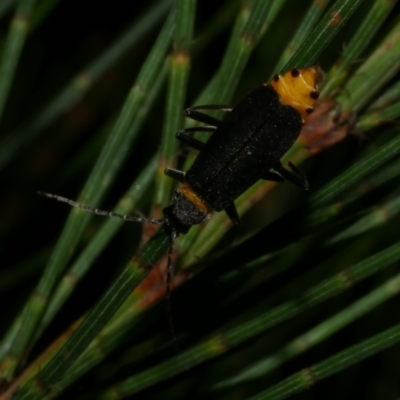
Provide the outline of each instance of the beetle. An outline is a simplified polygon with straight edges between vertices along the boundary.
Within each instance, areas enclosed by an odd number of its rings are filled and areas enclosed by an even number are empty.
[[[37,192],[40,194],[96,214],[120,218],[129,221],[164,224],[170,239],[167,270],[167,295],[171,276],[171,256],[173,243],[178,235],[187,233],[193,225],[206,222],[214,211],[224,211],[235,225],[241,224],[234,202],[234,200],[260,179],[279,181],[287,180],[306,190],[310,188],[307,179],[293,164],[289,163],[291,170],[285,169],[280,160],[291,147],[299,136],[305,118],[313,111],[313,107],[319,95],[318,83],[320,79],[319,67],[314,66],[302,69],[295,68],[282,75],[278,73],[269,84],[264,84],[245,95],[234,107],[223,105],[208,105],[192,107],[185,110],[185,116],[208,125],[184,129],[176,133],[177,139],[200,152],[187,172],[167,168],[164,173],[182,184],[174,193],[172,204],[163,209],[163,219],[150,219],[94,209],[60,196],[47,193]],[[212,133],[208,141],[203,143],[188,134],[195,131],[203,131]],[[222,121],[202,112],[206,110],[221,110],[227,113]]]
[[[263,85],[253,90],[244,97],[233,107],[218,105],[197,106],[185,110],[185,116],[209,125],[205,127],[195,127],[179,131],[175,137],[200,152],[186,173],[172,169],[166,169],[164,174],[179,181],[183,184],[175,191],[172,204],[163,210],[165,223],[174,237],[188,232],[191,226],[208,221],[212,211],[225,211],[232,222],[236,225],[241,223],[234,203],[235,199],[260,179],[279,181],[286,179],[306,190],[310,187],[307,180],[290,162],[291,172],[282,166],[280,159],[293,145],[300,133],[305,117],[313,111],[313,106],[319,95],[318,87],[319,71],[316,66],[305,69],[293,69],[283,75],[276,75],[270,84]],[[213,132],[210,138],[205,144],[187,134],[198,130]],[[226,117],[221,121],[201,112],[203,110],[217,110],[227,111]]]

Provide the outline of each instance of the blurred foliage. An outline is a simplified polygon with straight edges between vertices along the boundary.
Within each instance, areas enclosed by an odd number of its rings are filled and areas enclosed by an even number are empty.
[[[163,54],[147,68],[142,68],[166,23],[171,1],[97,3],[93,2],[38,0],[28,10],[29,30],[13,13],[26,2],[7,1],[0,8],[0,61],[3,66],[9,56],[15,57],[15,70],[0,77],[10,85],[0,122],[0,225],[1,241],[0,300],[2,306],[0,355],[4,389],[20,375],[23,381],[44,368],[36,360],[40,355],[46,364],[56,350],[75,329],[82,316],[96,304],[144,242],[163,247],[152,226],[114,222],[72,211],[68,206],[35,195],[37,190],[51,192],[112,211],[117,203],[119,212],[160,213],[156,195],[160,183],[154,158],[164,138],[177,123],[186,124],[166,102],[188,105],[205,103],[199,99],[234,102],[287,66],[318,53],[318,63],[326,75],[321,87],[327,111],[307,125],[312,133],[321,132],[323,142],[336,133],[341,141],[322,146],[303,137],[283,161],[293,160],[307,176],[312,188],[306,194],[286,182],[278,185],[262,182],[237,202],[244,224],[232,230],[223,212],[208,223],[177,239],[174,249],[175,285],[171,300],[178,350],[172,342],[163,300],[165,259],[153,269],[148,279],[128,300],[86,353],[73,365],[60,384],[46,388],[61,399],[122,398],[125,389],[128,398],[205,399],[285,398],[295,392],[298,399],[386,399],[400,397],[398,312],[399,182],[398,142],[400,105],[399,4],[395,1],[274,1],[269,11],[262,0],[213,2],[201,1],[196,3],[193,38],[188,27],[180,27],[188,42],[190,56],[179,79]],[[55,313],[41,315],[25,350],[11,367],[7,344],[20,340],[12,330],[49,264],[68,215],[82,221],[74,246],[64,248],[67,260],[43,304]],[[127,117],[126,127],[137,133],[104,168],[104,173],[90,190],[83,191],[99,156],[117,135],[128,94],[138,97],[135,112]],[[355,6],[360,6],[348,12],[349,20],[342,29],[335,29],[331,5]],[[20,41],[20,56],[7,50],[12,28]],[[307,36],[324,17],[331,21],[322,35]],[[174,58],[170,44],[179,36],[163,35],[165,50]],[[186,153],[178,150],[176,160],[182,167]],[[66,303],[53,300],[67,290]],[[132,86],[140,80],[149,86]],[[269,19],[255,18],[265,13]],[[78,266],[88,265],[84,272]]]

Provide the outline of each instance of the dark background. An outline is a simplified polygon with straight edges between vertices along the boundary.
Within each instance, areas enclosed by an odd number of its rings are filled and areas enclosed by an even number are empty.
[[[69,211],[68,206],[36,196],[36,190],[47,191],[74,198],[78,195],[95,162],[107,133],[106,125],[111,127],[138,72],[157,36],[159,25],[128,52],[123,59],[107,72],[77,104],[48,127],[39,138],[17,155],[0,174],[1,183],[0,206],[0,250],[2,265],[0,274],[1,334],[5,331],[35,286],[61,230]],[[38,21],[26,42],[1,125],[0,133],[3,138],[15,131],[54,97],[75,74],[86,66],[119,36],[153,2],[138,2],[116,1],[109,3],[90,1],[65,0],[59,2],[43,21]],[[186,330],[194,336],[207,333],[250,306],[272,307],[280,302],[287,294],[292,295],[305,289],[296,287],[296,277],[310,268],[310,280],[316,266],[325,263],[332,273],[337,269],[333,255],[326,254],[316,245],[316,250],[311,249],[289,272],[255,288],[245,305],[242,299],[226,309],[213,310],[215,304],[222,304],[237,286],[234,280],[231,287],[204,273],[173,296],[174,320],[178,331]],[[215,362],[203,365],[170,381],[139,394],[135,398],[205,398],[202,389],[251,363],[269,353],[348,303],[375,287],[377,281],[367,280],[350,293],[346,293],[303,316],[301,321],[289,322]],[[300,399],[391,399],[399,395],[399,345],[394,347],[315,385],[309,391],[293,397]],[[206,395],[211,398],[243,399],[255,394],[271,384],[393,325],[398,322],[398,303],[393,299],[344,329],[319,346],[286,364],[278,370],[232,392],[216,392]],[[116,272],[107,266],[121,266],[129,256],[134,254],[140,235],[140,226],[129,225],[123,228],[92,269],[33,352],[33,357],[96,301]],[[294,32],[310,2],[290,1],[284,8],[251,57],[235,94],[235,100],[270,77],[282,51]],[[164,112],[165,96],[160,96],[152,110],[152,117],[144,125],[141,136],[102,207],[109,210],[128,187],[158,146]],[[366,141],[353,138],[308,161],[302,168],[307,172],[313,190],[317,190],[353,161],[376,137],[372,131]],[[215,72],[224,53],[234,19],[193,61],[189,84],[187,105],[191,104]],[[294,192],[301,198],[296,189],[283,187],[276,190],[271,198],[255,206],[240,228],[225,239],[225,244],[245,234],[246,230],[274,219]],[[323,54],[319,62],[323,69],[330,69],[358,24],[355,16]],[[163,303],[150,312],[143,326],[165,333],[165,340],[170,340]],[[196,32],[201,32],[208,19],[218,11],[223,2],[199,1],[196,22]],[[73,398],[77,393],[84,394],[87,386],[100,384],[102,376],[107,376],[107,364],[87,376],[85,382],[79,382],[62,398]],[[221,262],[228,267],[238,257],[257,254],[262,238],[257,238],[246,247]],[[388,238],[375,231],[366,242],[374,250],[386,246]],[[272,238],[280,231],[291,230],[290,219],[285,225],[266,230],[263,237]],[[87,230],[82,247],[102,222],[101,218],[94,218]],[[0,36],[3,44],[10,22],[11,13],[0,21]],[[376,279],[383,282],[396,270],[395,266]],[[151,197],[150,193],[139,209],[146,213]],[[134,365],[122,371],[122,375],[130,375],[138,366]],[[381,198],[381,193],[372,195],[367,200],[374,204],[375,197]],[[393,225],[386,228],[386,233],[397,234]],[[85,288],[90,281],[95,281],[89,294]],[[261,300],[268,294],[273,294],[265,305]],[[398,13],[398,9],[392,13],[392,21]],[[275,289],[284,286],[282,294]]]

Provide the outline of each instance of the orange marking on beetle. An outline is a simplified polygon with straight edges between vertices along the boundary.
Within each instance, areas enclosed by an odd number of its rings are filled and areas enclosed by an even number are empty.
[[[179,192],[199,210],[205,214],[206,215],[210,214],[213,210],[211,206],[199,197],[189,185],[185,183],[180,187],[178,189]]]
[[[270,84],[279,95],[282,104],[291,106],[298,111],[304,120],[313,109],[315,103],[319,96],[318,85],[321,78],[321,73],[318,67],[315,66],[304,69],[295,68],[287,72],[283,75],[276,75]]]

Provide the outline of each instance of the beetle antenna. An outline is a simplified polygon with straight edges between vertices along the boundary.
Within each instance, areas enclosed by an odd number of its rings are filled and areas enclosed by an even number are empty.
[[[169,245],[167,262],[166,279],[166,296],[165,294],[166,302],[168,319],[171,338],[174,343],[176,349],[178,349],[174,323],[173,322],[172,314],[171,291],[171,286],[173,274],[172,260],[173,250],[173,245],[177,236],[177,231],[172,230],[169,237],[170,242]]]
[[[145,217],[141,216],[137,216],[125,215],[113,212],[92,208],[80,203],[74,201],[70,199],[54,194],[37,191],[37,194],[46,197],[62,202],[74,207],[79,208],[87,212],[93,213],[97,215],[110,217],[122,219],[129,222],[148,222],[154,224],[160,224],[164,223],[164,219],[149,219]]]

